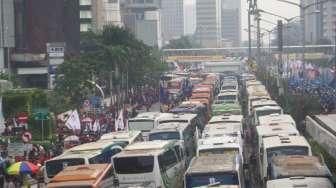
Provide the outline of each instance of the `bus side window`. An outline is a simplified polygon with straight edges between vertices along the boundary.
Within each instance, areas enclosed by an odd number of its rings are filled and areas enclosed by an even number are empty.
[[[166,171],[166,170],[171,168],[176,165],[178,161],[176,160],[178,160],[175,154],[174,150],[170,149],[158,157],[159,161],[160,168],[162,171]]]
[[[177,154],[178,159],[180,162],[183,158],[183,151],[180,146],[175,146],[174,149]]]

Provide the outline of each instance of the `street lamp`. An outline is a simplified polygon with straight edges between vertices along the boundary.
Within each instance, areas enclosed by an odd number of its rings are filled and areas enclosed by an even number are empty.
[[[300,14],[301,20],[300,18],[302,33],[302,61],[304,64],[305,60],[305,13],[304,13],[306,9],[310,7],[315,5],[322,4],[329,1],[336,1],[334,0],[327,0],[319,1],[306,5],[301,4],[285,0],[276,0],[278,1],[289,4],[296,6],[300,8]]]

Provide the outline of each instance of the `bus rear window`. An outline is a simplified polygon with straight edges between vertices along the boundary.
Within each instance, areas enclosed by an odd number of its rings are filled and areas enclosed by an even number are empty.
[[[73,158],[69,159],[65,159],[53,160],[46,162],[46,171],[49,178],[55,177],[54,176],[65,168],[65,167],[70,166],[75,166],[85,164],[85,160],[82,158]]]
[[[139,156],[137,157],[128,157],[118,158],[114,158],[114,165],[115,171],[119,174],[134,174],[149,173],[153,171],[154,163],[154,157],[152,156]]]

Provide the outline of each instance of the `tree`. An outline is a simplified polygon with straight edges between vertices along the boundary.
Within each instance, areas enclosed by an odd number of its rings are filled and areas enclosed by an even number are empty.
[[[188,36],[183,36],[177,39],[170,40],[169,43],[165,48],[175,49],[179,49],[194,48],[199,48],[202,46],[194,41],[192,37]]]

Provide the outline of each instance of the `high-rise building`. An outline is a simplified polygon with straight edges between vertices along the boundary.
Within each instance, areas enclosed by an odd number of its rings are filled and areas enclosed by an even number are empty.
[[[105,25],[112,25],[121,26],[120,4],[120,0],[79,0],[80,4],[80,22],[81,22],[80,26],[80,30],[81,32],[85,32],[90,30],[95,32],[96,31],[102,30]]]
[[[171,39],[175,39],[181,37],[184,33],[184,4],[183,0],[161,0],[161,15],[162,21],[161,19],[162,31],[162,35],[164,43],[167,44]]]
[[[335,1],[331,1],[323,4],[323,13],[322,11],[323,19],[323,31],[322,29],[323,34],[323,38],[328,39],[331,43],[335,43],[336,27],[336,3]]]
[[[221,34],[222,36],[221,27],[221,0],[197,0],[196,3],[196,36],[200,43],[202,47],[220,47],[221,45]]]
[[[222,46],[238,46],[240,45],[241,37],[241,0],[222,0],[221,5],[222,5],[221,14],[221,28]]]
[[[161,0],[123,0],[121,3],[121,15],[124,26],[134,34],[136,38],[142,41],[149,46],[154,46],[160,48],[162,47],[162,42],[161,19],[161,14],[160,10],[161,4]]]
[[[15,43],[15,39],[14,20],[14,1],[12,0],[0,0],[0,72],[4,72],[5,68],[9,61],[9,53],[11,48],[14,47]]]
[[[48,80],[51,73],[50,68],[54,69],[55,67],[63,62],[64,58],[75,56],[79,54],[80,32],[79,5],[79,0],[16,0],[14,6],[15,30],[15,48],[11,55],[11,68],[16,74],[23,87],[36,87],[45,88],[49,85]]]
[[[195,33],[196,27],[196,7],[195,3],[185,3],[184,6],[184,35],[193,35]]]

